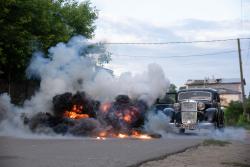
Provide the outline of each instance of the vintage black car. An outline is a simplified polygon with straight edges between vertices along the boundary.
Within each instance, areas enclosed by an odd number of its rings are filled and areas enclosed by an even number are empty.
[[[224,113],[221,108],[219,95],[217,91],[213,89],[207,88],[203,88],[201,89],[187,89],[181,90],[176,93],[175,99],[175,103],[173,103],[173,97],[171,98],[166,95],[165,99],[168,99],[168,103],[162,103],[158,102],[155,106],[156,110],[160,111],[167,115],[170,119],[169,124],[178,128],[180,133],[184,133],[186,129],[192,130],[196,129],[205,128],[218,128],[220,129],[224,127]]]

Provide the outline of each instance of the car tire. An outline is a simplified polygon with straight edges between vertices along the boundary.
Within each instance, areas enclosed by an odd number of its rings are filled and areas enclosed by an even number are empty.
[[[218,130],[219,129],[223,129],[224,127],[224,115],[222,111],[221,114],[218,119],[217,122],[218,120],[217,125]]]
[[[185,132],[185,130],[186,129],[183,128],[179,129],[179,133],[182,134],[186,133]]]

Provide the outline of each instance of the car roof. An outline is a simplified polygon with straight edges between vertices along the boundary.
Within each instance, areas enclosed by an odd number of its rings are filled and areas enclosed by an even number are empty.
[[[179,90],[178,93],[182,92],[195,91],[205,91],[213,93],[218,93],[218,91],[214,89],[210,88],[194,88],[190,89],[187,89]]]

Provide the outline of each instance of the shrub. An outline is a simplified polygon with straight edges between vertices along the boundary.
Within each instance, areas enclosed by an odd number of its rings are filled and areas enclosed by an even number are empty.
[[[224,112],[225,118],[225,120],[226,124],[231,125],[236,125],[240,117],[243,113],[242,103],[238,101],[232,101],[232,103],[231,101],[229,105],[225,110],[225,114]]]
[[[232,101],[227,108],[226,108],[224,113],[225,117],[225,123],[228,125],[234,125],[246,127],[250,127],[250,122],[247,118],[243,113],[243,111],[242,102],[238,101]],[[248,99],[246,101],[246,107],[248,114],[250,110],[250,99],[248,96]]]

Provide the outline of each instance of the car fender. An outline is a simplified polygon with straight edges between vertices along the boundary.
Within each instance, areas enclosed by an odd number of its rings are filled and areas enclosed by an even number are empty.
[[[174,113],[174,109],[172,108],[165,108],[165,110],[164,108],[162,112],[166,115],[169,116],[172,116]]]
[[[207,110],[206,108],[204,115],[205,113],[205,118],[208,120],[206,121],[213,122],[217,119],[216,118],[218,111],[218,109],[216,108],[208,108]]]
[[[171,122],[173,121],[175,114],[175,112],[173,108],[166,108],[160,111],[166,115],[166,116],[170,118]]]

